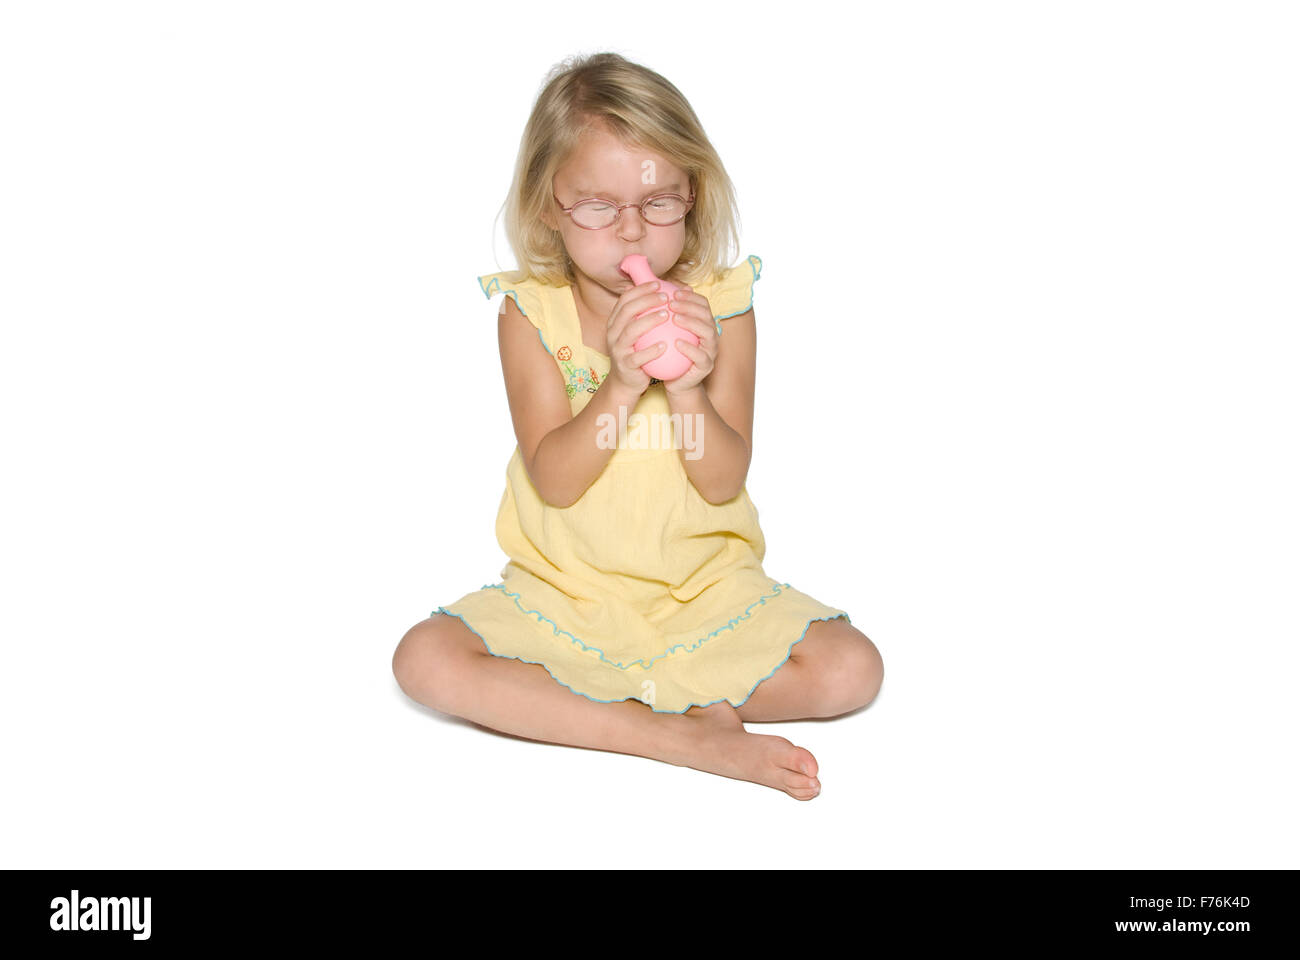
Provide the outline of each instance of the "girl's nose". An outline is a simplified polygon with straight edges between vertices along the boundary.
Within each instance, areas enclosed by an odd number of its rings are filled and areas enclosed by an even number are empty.
[[[638,208],[629,206],[619,211],[616,229],[621,239],[634,240],[644,234],[644,224]]]

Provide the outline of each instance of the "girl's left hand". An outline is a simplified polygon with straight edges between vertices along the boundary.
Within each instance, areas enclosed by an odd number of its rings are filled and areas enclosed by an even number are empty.
[[[676,379],[663,382],[666,393],[683,393],[698,386],[713,370],[718,350],[718,340],[715,323],[709,302],[704,296],[695,293],[689,286],[682,285],[671,302],[674,323],[699,337],[700,342],[697,346],[678,337],[675,342],[677,349],[692,361],[692,366]]]

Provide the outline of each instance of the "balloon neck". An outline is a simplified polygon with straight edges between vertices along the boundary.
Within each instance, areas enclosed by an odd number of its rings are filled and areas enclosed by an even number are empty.
[[[635,254],[626,256],[621,262],[619,269],[630,277],[636,285],[654,281],[658,279],[649,266],[647,258],[643,255]]]

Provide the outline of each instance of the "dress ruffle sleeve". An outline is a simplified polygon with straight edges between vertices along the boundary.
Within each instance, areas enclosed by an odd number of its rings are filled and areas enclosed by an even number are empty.
[[[551,333],[542,301],[533,284],[518,277],[518,271],[503,271],[477,277],[481,289],[489,300],[500,293],[513,298],[519,310],[538,331],[539,337],[548,353],[555,354],[549,343],[554,339]],[[504,310],[504,297],[500,307]]]
[[[753,288],[760,275],[762,263],[758,256],[750,255],[741,263],[725,271],[713,283],[700,285],[696,290],[709,300],[715,319],[715,327],[719,335],[723,333],[721,321],[747,312],[753,306]]]

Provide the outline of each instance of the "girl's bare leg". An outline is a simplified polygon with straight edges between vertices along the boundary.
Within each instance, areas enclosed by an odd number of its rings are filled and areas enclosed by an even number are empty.
[[[793,646],[787,660],[768,678],[762,681],[736,711],[744,723],[835,717],[860,708],[874,700],[883,682],[884,666],[880,651],[867,636],[843,619],[810,622],[801,640]]]
[[[490,655],[480,638],[457,617],[438,613],[411,628],[401,639],[393,658],[393,670],[399,686],[411,698],[427,706],[500,731],[530,739],[635,755],[774,787],[798,799],[811,799],[821,791],[816,760],[810,752],[783,738],[746,732],[735,709],[725,701],[705,707],[692,707],[685,714],[657,713],[637,699],[604,704],[575,693],[557,682],[541,665]]]

